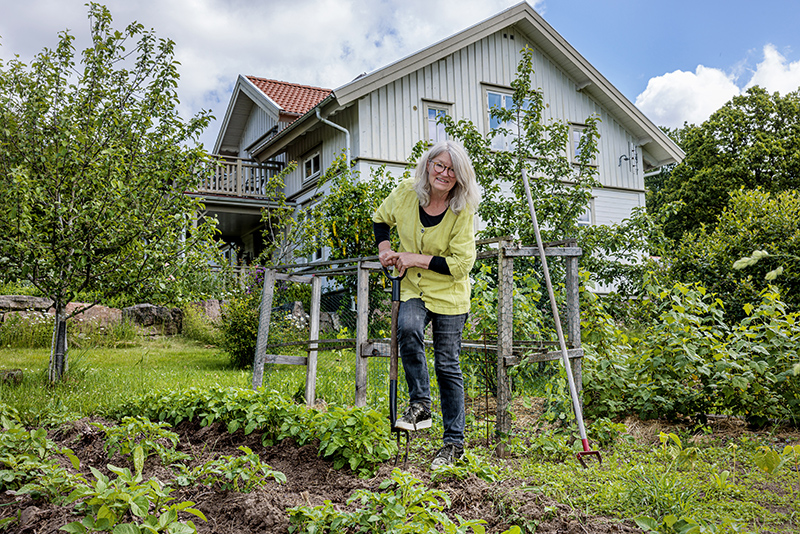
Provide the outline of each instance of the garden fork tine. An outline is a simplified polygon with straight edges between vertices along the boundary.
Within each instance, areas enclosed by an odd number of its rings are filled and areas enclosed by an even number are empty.
[[[540,257],[553,315],[563,362],[568,380],[569,389],[583,447],[583,451],[575,455],[583,467],[588,467],[582,458],[585,456],[596,456],[599,462],[603,462],[599,451],[594,451],[590,448],[585,429],[580,402],[575,385],[560,319],[541,236],[524,163],[522,165],[522,177]]]

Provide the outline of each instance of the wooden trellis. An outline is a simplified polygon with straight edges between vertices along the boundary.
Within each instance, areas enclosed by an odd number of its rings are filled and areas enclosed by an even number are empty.
[[[308,264],[280,266],[265,272],[253,377],[253,389],[261,387],[265,363],[307,365],[305,396],[307,404],[314,404],[315,396],[317,352],[321,344],[336,343],[341,347],[350,345],[356,349],[354,402],[356,406],[366,406],[369,358],[389,356],[389,339],[368,339],[369,303],[369,276],[382,268],[376,257],[318,263],[310,271]],[[511,399],[511,391],[508,369],[524,361],[539,362],[561,360],[561,351],[533,351],[531,342],[513,339],[513,288],[514,258],[538,258],[538,247],[521,246],[509,238],[478,241],[478,245],[497,246],[478,254],[479,259],[496,257],[498,262],[498,320],[496,345],[466,341],[461,345],[465,348],[495,351],[497,355],[497,405],[495,433],[499,436],[507,435],[511,429],[511,415],[508,410]],[[312,284],[308,357],[266,354],[274,286],[277,279]],[[357,318],[355,339],[319,340],[322,278],[330,274],[357,274],[356,302]],[[578,259],[583,252],[573,241],[545,247],[545,255],[549,257],[561,257],[565,259],[566,275],[565,279],[566,327],[568,354],[577,390],[581,390],[582,379],[579,292]],[[304,274],[289,274],[284,271],[305,269]],[[504,450],[500,444],[497,453],[502,456]]]

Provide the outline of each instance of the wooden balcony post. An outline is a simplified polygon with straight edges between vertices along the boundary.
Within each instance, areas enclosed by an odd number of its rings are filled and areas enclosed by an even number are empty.
[[[242,171],[242,159],[237,157],[236,178],[236,192],[237,196],[242,196],[242,186],[243,182]]]

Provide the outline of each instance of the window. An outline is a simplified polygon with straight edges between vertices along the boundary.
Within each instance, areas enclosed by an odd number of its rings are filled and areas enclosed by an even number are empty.
[[[443,124],[438,123],[439,118],[450,114],[450,106],[446,104],[442,104],[429,102],[423,102],[423,109],[425,114],[425,118],[427,126],[427,140],[433,143],[449,139],[448,138]]]
[[[495,150],[512,150],[511,141],[516,135],[516,125],[513,121],[509,122],[503,123],[496,117],[492,116],[491,112],[492,108],[507,109],[513,108],[513,99],[511,94],[486,89],[488,122],[490,130],[503,127],[509,130],[508,134],[499,133],[492,139],[491,148]]]
[[[578,218],[576,223],[580,226],[591,226],[593,223],[593,199],[591,199],[586,207],[585,211]]]
[[[320,175],[321,167],[320,153],[317,151],[306,157],[304,161],[304,168],[303,181],[306,182],[318,177]]]
[[[579,163],[580,151],[580,143],[583,137],[585,129],[585,126],[580,124],[570,124],[570,152],[572,163]],[[591,165],[596,165],[596,159],[594,158],[588,163]]]

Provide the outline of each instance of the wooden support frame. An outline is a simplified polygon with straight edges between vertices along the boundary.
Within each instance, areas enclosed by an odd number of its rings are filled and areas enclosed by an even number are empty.
[[[253,379],[252,386],[254,390],[259,389],[263,382],[264,363],[275,364],[306,365],[305,401],[307,405],[312,406],[316,403],[315,395],[321,307],[321,290],[322,280],[320,276],[287,274],[278,272],[274,269],[266,269],[264,276],[264,282],[259,313],[259,324],[253,368]],[[275,284],[276,280],[282,280],[303,283],[310,283],[312,287],[310,316],[309,317],[309,345],[307,357],[276,354],[266,354]]]
[[[319,263],[312,274],[287,274],[279,271],[296,266],[279,266],[265,272],[259,317],[259,326],[254,363],[253,388],[257,389],[262,386],[264,363],[299,365],[307,365],[305,396],[307,405],[314,405],[318,347],[326,341],[319,339],[322,277],[326,275],[353,273],[357,275],[356,303],[357,310],[355,346],[355,406],[366,407],[369,359],[373,357],[388,357],[389,346],[386,340],[368,340],[369,312],[369,277],[372,271],[380,271],[381,266],[375,257]],[[509,410],[512,395],[507,369],[524,361],[537,362],[561,360],[560,351],[540,352],[548,342],[539,342],[538,351],[534,351],[530,342],[519,341],[520,346],[514,346],[513,331],[513,291],[514,257],[538,257],[538,248],[519,246],[511,237],[481,241],[482,244],[497,244],[497,248],[479,252],[478,259],[496,257],[498,262],[498,326],[496,343],[477,347],[496,352],[498,386],[495,434],[499,439],[510,433],[512,420]],[[312,297],[308,357],[266,354],[275,280],[285,280],[312,284]],[[580,320],[578,260],[583,251],[577,246],[556,247],[545,244],[545,256],[565,257],[566,267],[565,295],[566,307],[566,330],[569,358],[576,387],[579,392],[582,388],[582,351],[580,337]],[[495,451],[502,458],[506,449],[501,438]],[[471,347],[475,343],[463,342],[462,347]],[[339,267],[348,262],[352,267]]]

